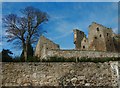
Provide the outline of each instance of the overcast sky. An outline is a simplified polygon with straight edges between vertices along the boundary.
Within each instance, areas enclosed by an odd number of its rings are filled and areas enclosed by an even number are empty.
[[[19,10],[24,8],[28,6],[33,6],[40,9],[42,11],[47,12],[50,17],[48,22],[47,23],[47,24],[42,25],[42,27],[43,29],[48,31],[47,34],[45,34],[46,37],[52,40],[56,43],[60,45],[61,48],[66,49],[72,49],[74,48],[73,39],[73,29],[77,28],[78,29],[83,31],[87,36],[88,34],[88,27],[92,22],[96,22],[105,26],[113,29],[113,31],[117,33],[118,29],[118,3],[116,2],[30,2],[32,3],[28,2],[3,2],[2,5],[2,14],[3,16],[11,13],[15,13],[20,16],[22,16],[22,15]],[[12,47],[11,48],[12,44],[8,44],[5,40],[0,44],[1,45],[3,46],[0,50],[2,50],[2,48],[9,49],[14,53],[17,55],[19,55],[21,51]],[[2,32],[3,32],[2,36],[6,35],[5,34],[4,30],[6,29],[2,28]],[[15,0],[11,0],[13,1]]]

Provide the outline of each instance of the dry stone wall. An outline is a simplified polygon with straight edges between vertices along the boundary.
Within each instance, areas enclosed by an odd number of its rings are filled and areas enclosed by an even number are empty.
[[[99,58],[106,57],[120,57],[120,53],[109,52],[105,52],[93,51],[87,51],[73,50],[57,50],[53,49],[55,50],[48,50],[46,54],[46,57],[55,57],[53,56],[62,57],[68,58],[75,57],[73,58],[79,57],[79,58],[83,57],[92,58],[96,58],[101,57]]]
[[[2,84],[2,62],[0,62],[0,88],[1,88]]]
[[[118,63],[118,72],[119,76],[118,74],[119,78],[118,81],[118,85],[120,88],[120,60]]]
[[[112,86],[114,86],[114,88],[118,88],[118,72],[116,68],[118,68],[118,62],[114,62],[96,63],[89,62],[73,63],[74,62],[68,63],[37,63],[31,62],[33,63],[2,63],[2,75],[3,77],[2,82],[2,86],[63,86],[61,87],[66,86],[105,86],[108,88]],[[115,68],[115,72],[114,70]]]

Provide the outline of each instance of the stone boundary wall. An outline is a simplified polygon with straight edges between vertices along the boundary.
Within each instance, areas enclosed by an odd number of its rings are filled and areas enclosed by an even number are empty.
[[[59,62],[55,63],[50,62],[52,63],[31,62],[27,63],[2,63],[2,77],[3,75],[2,82],[2,86],[107,86],[104,88],[110,88],[108,87],[114,86],[114,88],[118,88],[119,75],[117,74],[120,74],[118,68],[118,62],[111,62],[97,63],[89,62],[73,63],[75,62],[67,63],[68,62],[62,63]]]
[[[2,62],[0,62],[0,88],[2,87]]]
[[[83,57],[92,58],[96,58],[101,57],[99,58],[106,57],[120,57],[120,53],[111,52],[107,52],[93,51],[87,51],[73,50],[59,50],[55,49],[57,50],[54,49],[52,50],[47,50],[47,52],[42,55],[46,56],[46,58],[51,57],[57,56],[58,57],[63,57],[67,58],[76,57],[74,58],[78,57],[80,58]]]

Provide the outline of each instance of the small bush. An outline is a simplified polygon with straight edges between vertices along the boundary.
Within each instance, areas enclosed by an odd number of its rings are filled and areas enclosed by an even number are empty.
[[[26,62],[40,62],[39,58],[32,56],[34,57],[28,57]]]
[[[120,61],[120,58],[112,57],[96,58],[89,58],[85,57],[77,58],[73,57],[69,58],[60,57],[54,56],[55,57],[50,57],[46,59],[43,59],[40,61],[40,58],[36,57],[29,57],[26,62],[93,62],[95,63],[102,62],[100,63],[111,61]],[[26,61],[24,61],[18,56],[17,56],[13,58],[13,62],[24,62]]]
[[[18,56],[17,56],[13,58],[13,62],[22,62],[21,58]]]
[[[59,57],[55,56],[53,57],[49,57],[49,59],[43,59],[42,62],[92,62],[96,63],[101,62],[101,63],[111,61],[120,61],[120,58],[111,57],[97,58],[89,58],[85,57],[77,58],[73,57],[69,58]]]

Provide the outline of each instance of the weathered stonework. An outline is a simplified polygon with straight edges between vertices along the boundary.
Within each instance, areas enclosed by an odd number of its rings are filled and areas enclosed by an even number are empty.
[[[119,72],[118,75],[119,73],[118,77],[119,75],[118,84],[119,88],[120,86],[120,61],[118,61],[118,71]]]
[[[2,76],[3,78],[2,73],[2,62],[0,62],[0,88],[1,88],[2,84]]]
[[[106,52],[92,51],[87,51],[73,50],[48,50],[46,53],[46,58],[53,57],[58,57],[71,58],[83,58],[81,57],[90,58],[102,58],[100,59],[107,57],[115,57],[119,58],[120,57],[120,53]],[[42,59],[44,59],[43,57]]]
[[[77,29],[75,29],[73,30],[74,34],[74,44],[76,45],[75,48],[76,49],[81,49],[81,42],[85,36],[84,32],[81,31]]]
[[[58,44],[53,43],[52,41],[48,39],[43,36],[41,36],[36,47],[35,54],[35,56],[39,57],[41,59],[49,59],[47,58],[51,56],[66,57],[64,58],[73,57],[79,57],[77,58],[84,57],[97,58],[97,57],[101,58],[99,57],[120,57],[119,53],[120,51],[120,35],[118,35],[114,33],[113,33],[112,29],[105,27],[102,25],[98,24],[94,22],[89,26],[89,34],[87,39],[86,35],[84,34],[85,33],[77,29],[75,29],[73,30],[74,34],[74,39],[75,49],[71,50],[62,50],[60,49]]]
[[[74,41],[76,48],[76,49],[83,50],[88,50],[101,51],[105,51],[116,52],[120,52],[120,35],[118,35],[114,33],[113,32],[111,28],[108,28],[100,24],[93,22],[89,27],[89,31],[88,38],[86,38],[85,34],[83,37],[84,32],[83,32],[79,30],[74,30]]]
[[[66,86],[105,86],[108,88],[111,86],[114,86],[114,88],[118,88],[119,80],[118,82],[120,72],[119,71],[118,66],[120,66],[118,63],[119,62],[114,62],[96,63],[89,62],[75,63],[37,63],[31,62],[33,63],[2,63],[2,73],[3,77],[2,82],[2,86],[63,86],[61,87]]]
[[[41,57],[46,57],[43,55],[47,52],[44,50],[53,49],[59,49],[59,45],[57,44],[56,44],[47,38],[43,36],[40,36],[40,38],[36,47],[35,52],[35,56],[39,57],[43,56]]]

